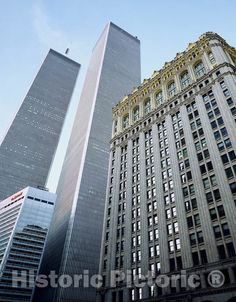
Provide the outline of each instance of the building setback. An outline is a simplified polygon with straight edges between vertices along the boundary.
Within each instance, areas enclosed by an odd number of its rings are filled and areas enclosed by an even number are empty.
[[[0,301],[9,302],[20,302],[18,301],[30,302],[34,288],[34,282],[29,283],[29,276],[33,282],[38,271],[44,247],[54,208],[54,204],[56,199],[56,195],[52,193],[42,190],[28,187],[4,200],[0,203]],[[23,281],[18,283],[16,278],[24,278],[26,275],[26,286]]]
[[[236,259],[235,255],[236,241],[236,210],[235,206],[236,190],[236,49],[230,46],[217,34],[209,32],[200,37],[199,41],[190,44],[186,51],[177,54],[174,60],[168,63],[159,71],[155,71],[151,78],[144,81],[140,87],[122,100],[113,109],[113,134],[111,144],[110,159],[100,269],[100,273],[103,277],[103,286],[98,292],[98,301],[109,302],[138,301],[188,301],[199,302],[206,301],[222,302],[235,301]],[[154,283],[150,286],[146,285],[140,289],[133,284],[142,276],[151,275],[151,280],[155,281],[160,274],[169,276],[180,273],[183,268],[188,276],[197,272],[200,277],[198,289],[185,288],[178,280],[176,286],[162,288]],[[118,281],[113,288],[111,284],[111,270],[126,272],[130,270],[132,279],[131,284],[127,284],[127,279]],[[219,280],[225,279],[222,287],[208,275],[213,270],[219,270],[222,274]],[[210,286],[211,279],[216,286]]]
[[[124,96],[135,86],[140,85],[140,44],[139,40],[114,24],[109,22],[94,48],[84,84],[74,124],[57,190],[58,198],[49,235],[42,267],[42,272],[46,274],[53,270],[60,274],[82,274],[84,270],[89,270],[90,275],[98,273],[106,188],[107,175],[109,159],[109,144],[111,133],[112,121],[111,112],[116,100]],[[54,293],[49,289],[37,292],[34,301],[82,301],[95,302],[96,288],[71,288],[58,288]]]
[[[45,186],[54,155],[56,150],[65,117],[79,71],[80,65],[67,57],[53,50],[50,50],[30,88],[24,100],[0,146],[0,201],[27,186],[37,187],[38,186]]]

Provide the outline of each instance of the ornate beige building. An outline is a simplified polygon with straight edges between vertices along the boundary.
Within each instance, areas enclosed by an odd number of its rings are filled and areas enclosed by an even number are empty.
[[[179,53],[173,61],[166,63],[160,71],[155,71],[150,79],[143,81],[142,85],[134,90],[113,108],[113,132],[112,136],[102,248],[100,264],[100,273],[103,277],[103,286],[98,292],[98,301],[112,302],[139,301],[157,301],[230,302],[236,300],[236,205],[236,55],[236,49],[230,46],[217,34],[209,32],[200,37],[198,41],[189,45],[186,51]],[[188,283],[184,285],[180,279],[165,286],[160,285],[160,276],[170,279],[181,274],[189,280],[197,273],[197,288]],[[115,269],[121,272],[122,280],[112,284],[112,273]],[[136,286],[139,280],[143,280],[144,287]],[[131,272],[131,281],[127,276]]]
[[[197,87],[198,82],[200,81],[221,64],[227,63],[235,66],[236,62],[236,49],[227,44],[225,40],[217,34],[212,32],[207,32],[201,36],[199,40],[194,43],[190,43],[186,51],[177,54],[173,61],[165,63],[162,69],[154,72],[151,78],[144,80],[141,86],[137,87],[133,91],[116,105],[113,110],[113,137],[126,132],[130,130],[130,126],[134,126],[141,122],[140,120],[152,115],[154,111],[158,110],[160,116],[173,109],[180,102],[185,100],[195,92],[199,91],[203,86]],[[191,91],[190,95],[187,93]]]

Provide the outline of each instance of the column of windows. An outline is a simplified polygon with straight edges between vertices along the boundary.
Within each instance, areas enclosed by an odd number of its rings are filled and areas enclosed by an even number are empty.
[[[225,83],[223,79],[220,83],[220,86],[223,92],[225,99],[225,100],[227,104],[230,109],[231,113],[234,118],[234,119],[236,123],[236,106],[235,102],[232,98],[230,92]]]
[[[116,153],[114,149],[112,152],[111,159],[111,167],[109,184],[108,193],[108,204],[106,216],[106,227],[104,236],[105,236],[104,244],[105,244],[104,248],[104,252],[103,267],[102,266],[103,272],[103,283],[105,286],[106,278],[106,272],[108,268],[108,253],[110,236],[111,228],[111,221],[112,217],[111,216],[112,208],[111,208],[113,192],[114,188],[115,168],[115,157]]]
[[[194,265],[204,264],[208,262],[207,255],[205,250],[203,234],[201,227],[201,223],[199,214],[198,210],[198,206],[196,198],[191,198],[190,200],[185,202],[185,209],[188,214],[187,219],[187,223],[190,230],[190,243],[192,250],[192,257]],[[212,164],[210,160],[210,156],[207,147],[206,138],[205,140],[204,132],[195,101],[192,102],[192,103],[186,106],[194,143],[195,149],[197,155],[198,161],[200,157],[202,161],[205,159],[205,162],[200,163],[200,170],[202,175],[208,171],[212,171],[212,177],[214,177]],[[204,183],[204,175],[203,178],[203,185]]]
[[[153,277],[160,272],[160,262],[159,258],[160,254],[159,241],[158,243],[159,237],[158,221],[157,210],[157,206],[156,185],[154,164],[153,143],[152,131],[151,129],[145,133],[145,154],[146,176],[147,200],[148,225],[148,235],[149,247],[148,245],[149,253],[149,269],[151,272]]]
[[[118,213],[117,222],[116,251],[115,268],[121,270],[123,269],[124,263],[124,246],[125,224],[125,214],[126,206],[127,184],[127,145],[121,147],[120,170],[119,189],[119,194]]]
[[[203,95],[203,99],[210,123],[221,158],[232,194],[236,194],[236,184],[235,180],[236,172],[236,156],[235,152],[232,148],[232,144],[225,126],[225,123],[222,117],[213,93],[211,89],[207,93]],[[213,195],[211,190],[217,186],[215,175],[208,172],[208,177],[203,178],[203,181],[206,193],[214,233],[217,244],[218,253],[220,259],[235,256],[235,252],[229,228],[226,220],[224,208],[218,188],[213,190]],[[200,168],[203,174],[207,172],[205,167],[201,164]],[[225,89],[223,82],[222,84],[222,89]]]
[[[170,159],[168,139],[167,136],[166,123],[162,122],[161,124],[158,124],[158,132],[160,155],[161,160],[162,176],[162,181],[163,187],[164,199],[166,218],[166,225],[168,237],[168,243],[170,259],[170,270],[172,271],[178,268],[182,268],[182,262],[180,254],[180,240],[178,235],[179,231],[175,201],[174,185],[173,184],[171,163]]]
[[[141,241],[141,223],[140,219],[141,215],[140,204],[140,189],[141,191],[140,184],[140,157],[139,136],[133,140],[132,157],[132,223],[132,229],[131,227],[132,233],[132,252],[131,256],[132,270],[133,279],[140,277],[141,273],[141,268],[140,264],[141,258],[141,247],[140,249]]]

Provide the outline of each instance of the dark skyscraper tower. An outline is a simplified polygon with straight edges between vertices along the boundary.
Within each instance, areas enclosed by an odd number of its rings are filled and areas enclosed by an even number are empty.
[[[89,270],[90,275],[98,273],[99,261],[106,189],[106,185],[109,156],[109,143],[111,135],[112,120],[111,116],[112,108],[118,100],[140,83],[140,44],[139,40],[112,23],[109,23],[102,34],[93,51],[82,92],[77,114],[68,147],[58,187],[58,199],[48,239],[42,272],[44,273],[55,270],[61,274],[83,274],[83,270]],[[54,300],[51,299],[50,290],[41,293],[38,301],[58,301],[62,302],[69,301],[95,301],[96,288],[71,288],[58,288],[54,295]]]
[[[50,50],[26,96],[14,120],[0,146],[0,201],[27,186],[37,187],[38,186],[44,186],[47,180],[52,162],[58,143],[63,124],[79,70],[80,65],[63,55],[53,50]]]

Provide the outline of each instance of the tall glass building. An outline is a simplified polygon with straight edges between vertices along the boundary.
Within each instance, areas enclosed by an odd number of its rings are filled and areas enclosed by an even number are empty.
[[[57,191],[58,198],[46,248],[45,256],[43,262],[42,272],[47,273],[52,269],[61,274],[83,274],[84,270],[89,270],[90,275],[98,273],[101,240],[109,156],[109,145],[112,123],[111,112],[116,100],[127,94],[131,89],[140,84],[140,44],[139,40],[114,24],[109,22],[94,48],[88,69],[67,151]],[[91,287],[87,288],[80,287],[76,288],[57,288],[52,299],[50,288],[38,294],[37,301],[83,301],[91,302],[95,301],[96,289]]]
[[[53,50],[50,50],[30,88],[5,137],[0,146],[0,201],[27,186],[45,186],[52,162],[58,143],[63,124],[79,70],[80,65],[67,57]]]
[[[21,301],[30,302],[34,288],[34,280],[39,268],[47,234],[53,213],[56,195],[52,193],[42,190],[28,187],[0,202],[0,301],[9,302],[17,302]],[[26,284],[15,281],[17,277],[23,277],[26,276]],[[30,275],[32,278],[30,283],[29,280]]]
[[[215,33],[209,32],[200,37],[195,43],[190,43],[187,49],[157,71],[136,90],[119,102],[113,109],[113,131],[111,143],[109,174],[108,178],[100,269],[100,273],[103,277],[103,286],[98,292],[98,301],[109,302],[136,301],[227,302],[236,301],[236,130],[236,49]],[[116,269],[121,277],[112,283],[112,273]]]

